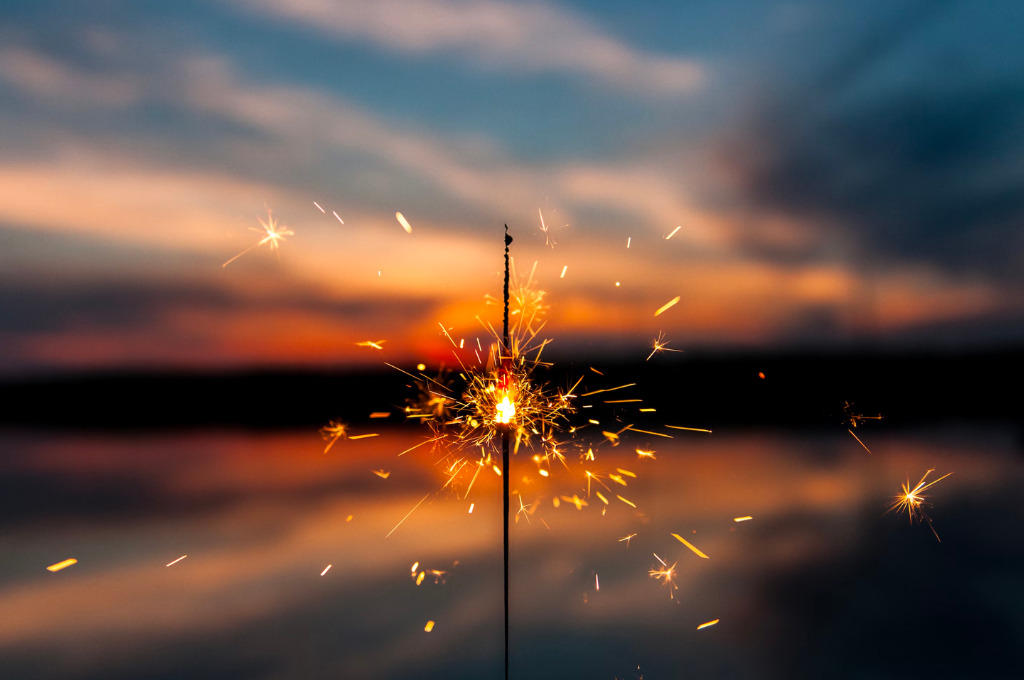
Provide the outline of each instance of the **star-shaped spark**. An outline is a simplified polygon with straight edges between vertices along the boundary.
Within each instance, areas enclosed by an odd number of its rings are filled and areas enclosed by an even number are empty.
[[[908,478],[902,486],[902,492],[894,497],[894,501],[888,510],[898,514],[905,511],[911,524],[917,521],[923,521],[928,524],[937,540],[941,541],[933,526],[930,518],[924,510],[929,505],[923,492],[952,474],[951,472],[931,482],[926,482],[928,476],[935,470],[930,468],[912,489]]]
[[[667,351],[676,352],[682,352],[683,350],[668,348],[669,341],[664,337],[664,332],[659,332],[658,336],[653,341],[653,350],[646,359],[647,361],[656,354]]]
[[[327,453],[336,442],[340,439],[348,437],[348,427],[345,423],[335,420],[330,420],[327,426],[320,429],[320,433],[324,440],[328,442],[323,453]]]
[[[549,230],[549,226],[545,222],[542,212],[539,208],[538,212],[540,220],[540,230],[545,236],[545,245],[554,248],[556,242]],[[563,228],[569,226],[566,223]]]
[[[288,227],[283,225],[279,225],[273,216],[271,211],[268,208],[266,221],[259,217],[258,220],[263,230],[262,232],[254,227],[250,227],[251,231],[264,234],[263,238],[234,256],[224,263],[222,267],[226,266],[248,252],[264,244],[269,243],[271,250],[277,251],[281,242],[288,236],[293,236],[294,232]]]

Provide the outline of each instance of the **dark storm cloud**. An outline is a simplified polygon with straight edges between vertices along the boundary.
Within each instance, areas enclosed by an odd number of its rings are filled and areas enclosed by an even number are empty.
[[[917,91],[895,93],[864,106],[827,114],[798,128],[780,117],[761,123],[759,157],[750,159],[745,171],[745,187],[748,197],[758,204],[849,230],[870,254],[930,262],[955,272],[972,271],[1017,278],[1024,242],[1020,226],[1024,218],[1024,183],[1019,159],[1024,151],[1024,91],[1004,85],[981,86],[949,93]]]
[[[866,33],[792,97],[765,105],[731,155],[745,198],[756,206],[818,222],[824,229],[837,228],[851,236],[867,257],[929,263],[955,273],[971,272],[1019,280],[1019,268],[1024,262],[1024,164],[1024,91],[1018,86],[1024,74],[1024,52],[1006,53],[998,70],[986,61],[982,72],[972,71],[979,63],[971,49],[949,41],[943,32],[963,23],[967,39],[985,34],[1000,14],[956,16],[949,2],[926,2]]]

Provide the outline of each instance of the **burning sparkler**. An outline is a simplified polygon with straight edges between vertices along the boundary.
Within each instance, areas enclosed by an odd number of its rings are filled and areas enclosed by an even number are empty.
[[[902,486],[902,492],[894,496],[894,501],[889,508],[889,511],[899,514],[905,511],[911,524],[920,521],[926,522],[937,540],[941,541],[926,510],[929,505],[923,492],[952,474],[952,472],[930,482],[926,482],[927,478],[935,469],[929,469],[915,486],[911,488],[909,476]]]
[[[259,217],[258,220],[264,232],[251,226],[249,230],[265,234],[263,238],[234,256],[227,261],[223,263],[222,268],[226,266],[248,252],[264,244],[268,243],[271,250],[277,252],[280,244],[285,237],[294,235],[294,232],[289,228],[283,225],[279,225],[274,218],[271,211],[268,208],[266,221]]]

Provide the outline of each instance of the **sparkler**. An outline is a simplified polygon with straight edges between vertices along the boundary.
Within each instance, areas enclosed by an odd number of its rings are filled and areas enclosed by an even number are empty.
[[[911,488],[909,476],[902,486],[902,492],[894,497],[894,501],[889,508],[889,511],[899,514],[905,511],[911,524],[920,521],[926,522],[937,540],[941,541],[926,510],[929,505],[923,492],[952,474],[952,472],[930,482],[926,482],[927,478],[935,469],[929,469],[915,486]]]
[[[271,211],[268,208],[266,221],[259,217],[258,220],[265,234],[262,239],[235,255],[227,261],[223,263],[222,268],[226,266],[248,252],[264,244],[268,243],[271,250],[277,252],[280,244],[285,237],[294,235],[294,232],[289,228],[283,225],[279,225],[274,218]],[[250,226],[250,230],[260,233],[260,230]]]

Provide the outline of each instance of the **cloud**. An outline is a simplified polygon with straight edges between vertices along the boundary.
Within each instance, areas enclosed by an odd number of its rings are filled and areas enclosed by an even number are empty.
[[[1020,227],[1024,217],[1024,169],[1019,160],[1024,152],[1024,95],[1007,83],[991,83],[940,91],[909,91],[887,94],[795,123],[781,116],[767,115],[752,127],[745,153],[732,154],[745,198],[763,208],[818,221],[827,229],[838,230],[859,245],[864,257],[882,261],[897,259],[928,263],[955,273],[974,272],[1019,281],[1024,258],[1024,237]]]
[[[583,17],[543,3],[518,3],[487,0],[401,0],[390,2],[355,0],[339,3],[324,0],[236,0],[243,7],[277,18],[295,22],[343,39],[365,41],[382,48],[408,54],[449,53],[490,68],[537,72],[560,72],[580,74],[614,87],[658,95],[681,95],[696,90],[705,76],[702,67],[692,60],[642,53],[607,35]]]

